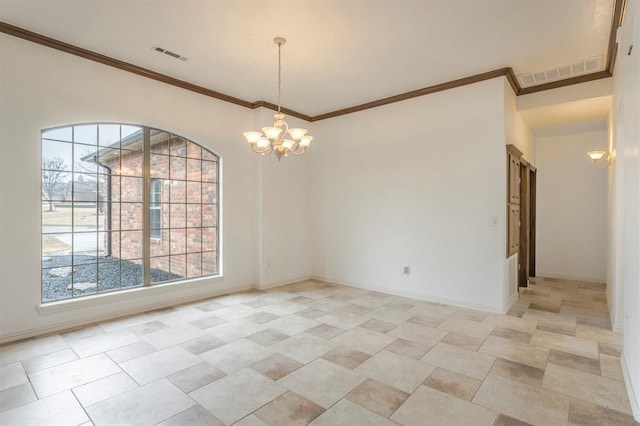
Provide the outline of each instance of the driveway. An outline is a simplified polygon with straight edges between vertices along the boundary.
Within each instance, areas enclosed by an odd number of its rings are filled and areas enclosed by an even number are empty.
[[[97,232],[103,230],[103,227],[98,228],[94,227],[80,227],[76,226],[75,229],[69,226],[43,226],[42,233],[56,233],[55,238],[68,245],[73,247],[73,254],[85,254],[95,256],[96,254],[100,255],[104,254],[104,232]],[[70,254],[70,251],[55,253],[58,254]],[[71,233],[75,230],[73,236]]]

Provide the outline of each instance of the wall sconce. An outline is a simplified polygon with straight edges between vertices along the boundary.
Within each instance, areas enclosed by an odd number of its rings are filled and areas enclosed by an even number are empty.
[[[605,151],[589,151],[587,154],[591,159],[597,168],[605,168],[611,164],[611,156]]]

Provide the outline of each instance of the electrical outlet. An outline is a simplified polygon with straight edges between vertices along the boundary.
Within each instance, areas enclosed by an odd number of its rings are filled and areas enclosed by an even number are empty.
[[[410,275],[411,271],[409,266],[404,266],[403,269],[403,274],[408,275]]]

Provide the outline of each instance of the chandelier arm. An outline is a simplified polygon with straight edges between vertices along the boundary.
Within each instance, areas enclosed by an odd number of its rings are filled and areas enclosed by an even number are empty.
[[[290,152],[294,153],[296,155],[300,156],[304,154],[305,153],[307,148],[299,146],[296,146],[294,150],[293,148]]]
[[[256,146],[252,145],[251,146],[252,150],[257,153],[261,154],[264,156],[269,155],[273,149],[269,146],[263,149],[257,148]],[[265,152],[270,151],[267,153]]]

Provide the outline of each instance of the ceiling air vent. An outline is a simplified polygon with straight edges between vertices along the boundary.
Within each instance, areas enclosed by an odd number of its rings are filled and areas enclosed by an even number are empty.
[[[524,88],[537,85],[590,73],[596,72],[604,70],[604,66],[603,55],[586,59],[574,63],[536,72],[523,74],[519,74],[518,79],[522,88]]]
[[[571,74],[571,67],[569,66],[563,66],[558,68],[558,72],[560,77],[565,78],[569,77]]]
[[[572,74],[575,75],[584,73],[586,69],[585,64],[584,62],[579,62],[571,65]]]
[[[159,53],[162,53],[169,56],[182,61],[185,62],[189,59],[179,54],[163,48],[159,46],[155,46],[151,49]]]
[[[595,57],[597,58],[592,58],[585,61],[585,67],[587,71],[595,71],[600,70],[601,66],[601,57]]]

